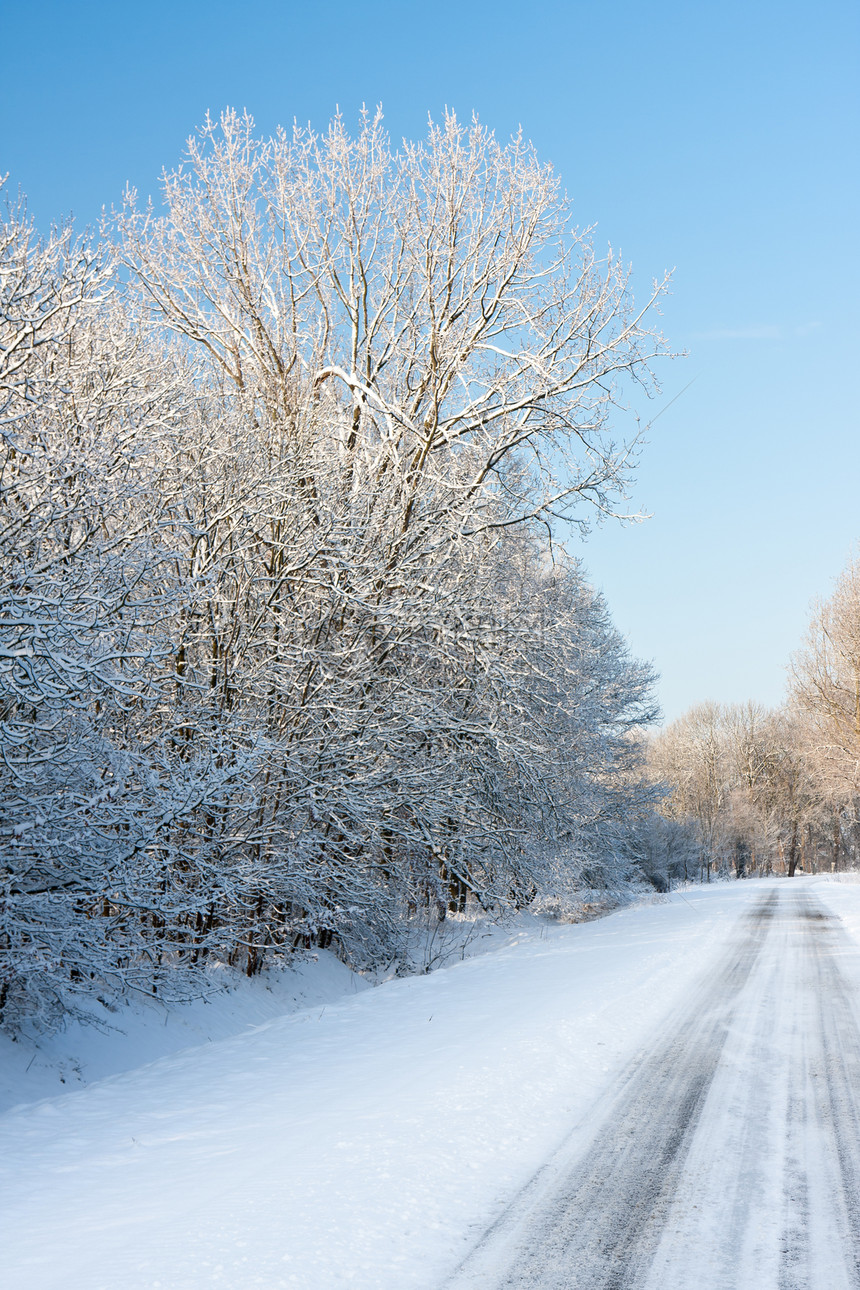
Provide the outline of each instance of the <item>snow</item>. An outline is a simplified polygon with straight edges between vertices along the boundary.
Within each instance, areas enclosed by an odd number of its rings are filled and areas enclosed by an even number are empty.
[[[71,1020],[60,1032],[14,1040],[0,1033],[0,1110],[85,1085],[106,1076],[121,1073],[187,1048],[231,1037],[265,1021],[306,1008],[318,1007],[368,987],[370,983],[351,971],[330,952],[320,951],[299,960],[290,971],[274,972],[235,984],[232,973],[225,971],[210,973],[211,991],[206,997],[168,1008],[156,999],[141,998],[117,1011],[87,998],[82,1005],[96,1024]]]
[[[718,960],[734,925],[768,884],[753,881],[686,890],[587,924],[525,929],[502,948],[419,977],[393,981],[275,1018],[261,993],[255,1027],[229,1038],[217,1036],[237,1021],[226,1004],[199,1005],[194,1026],[212,1017],[208,1031],[184,1026],[185,1041],[210,1040],[68,1094],[8,1110],[0,1119],[0,1267],[3,1283],[18,1290],[136,1290],[258,1286],[379,1290],[439,1286],[489,1225],[568,1134],[587,1131],[595,1106],[645,1038],[671,1019],[691,981]],[[860,937],[860,886],[814,881],[814,890]],[[90,1073],[107,1068],[110,1037],[94,1042]],[[353,988],[344,978],[325,989]]]

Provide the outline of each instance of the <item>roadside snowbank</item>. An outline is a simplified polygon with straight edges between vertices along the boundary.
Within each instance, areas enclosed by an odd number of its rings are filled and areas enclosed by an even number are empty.
[[[853,940],[860,942],[860,874],[852,873],[810,876],[801,879],[829,911],[837,916]],[[860,976],[857,971],[857,965],[853,955],[849,954],[843,957],[840,966],[849,979],[860,988]]]
[[[72,1020],[54,1033],[12,1038],[0,1032],[0,1114],[15,1106],[81,1088],[106,1076],[120,1074],[191,1047],[239,1036],[251,1027],[307,1009],[324,1006],[395,978],[394,969],[367,974],[355,973],[330,952],[317,950],[296,958],[290,968],[266,972],[251,979],[229,970],[211,972],[208,996],[182,1004],[165,1005],[158,999],[136,997],[115,1008],[89,996],[80,1006],[92,1016],[92,1023]],[[500,923],[454,916],[412,932],[409,960],[418,975],[519,942],[525,936],[542,936],[552,920],[526,912]],[[569,921],[583,922],[607,914],[611,906],[599,904],[596,892],[593,900],[571,909]],[[662,897],[629,891],[626,900],[652,902]]]
[[[211,994],[194,1002],[167,1007],[158,1000],[136,999],[113,1011],[92,1000],[87,1003],[96,1024],[73,1021],[53,1034],[13,1041],[0,1033],[0,1110],[79,1088],[110,1075],[123,1073],[187,1048],[231,1038],[253,1026],[302,1009],[322,1006],[367,988],[369,983],[351,971],[332,954],[320,951],[290,969],[249,979],[229,975],[230,985],[220,989],[217,975],[213,975]]]

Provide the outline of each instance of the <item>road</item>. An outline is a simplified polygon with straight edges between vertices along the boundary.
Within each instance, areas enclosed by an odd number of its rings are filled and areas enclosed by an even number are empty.
[[[802,886],[779,885],[759,898],[728,939],[721,962],[696,981],[670,1021],[639,1052],[594,1112],[586,1134],[580,1125],[478,1242],[445,1290],[710,1290],[842,1290],[860,1286],[860,1042],[855,991],[840,967],[840,958],[855,948],[832,915]]]

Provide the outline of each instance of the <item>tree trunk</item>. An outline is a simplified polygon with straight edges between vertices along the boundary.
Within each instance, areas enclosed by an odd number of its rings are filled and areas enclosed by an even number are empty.
[[[792,823],[792,829],[788,855],[788,876],[791,878],[795,876],[797,862],[798,840],[798,825],[796,819]]]

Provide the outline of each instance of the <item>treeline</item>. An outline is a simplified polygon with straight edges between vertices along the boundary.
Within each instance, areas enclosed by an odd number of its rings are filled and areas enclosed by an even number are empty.
[[[356,965],[398,955],[409,919],[474,906],[496,913],[575,886],[619,883],[648,868],[641,830],[660,791],[644,774],[636,734],[654,715],[651,670],[631,659],[602,601],[553,537],[559,525],[614,511],[630,470],[632,445],[614,441],[609,420],[631,383],[651,387],[650,363],[664,348],[643,307],[634,308],[625,269],[575,230],[557,180],[520,138],[502,147],[487,130],[448,118],[421,142],[392,151],[378,118],[365,118],[354,139],[336,119],[327,132],[256,137],[251,120],[228,113],[193,139],[182,167],[165,178],[161,214],[129,197],[96,239],[62,228],[40,240],[20,204],[9,204],[0,236],[0,1001],[4,1026],[51,1022],[82,993],[183,995],[213,960],[251,973],[294,948],[333,945]]]
[[[715,869],[741,877],[756,874],[836,871],[856,868],[860,859],[860,561],[854,561],[842,572],[831,598],[815,606],[804,643],[793,659],[788,699],[780,709],[767,709],[757,704],[735,705],[701,704],[667,727],[649,743],[649,764],[652,776],[670,790],[659,809],[669,831],[678,830],[679,867],[686,877],[710,876]]]

